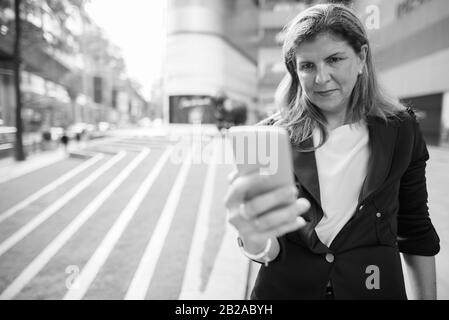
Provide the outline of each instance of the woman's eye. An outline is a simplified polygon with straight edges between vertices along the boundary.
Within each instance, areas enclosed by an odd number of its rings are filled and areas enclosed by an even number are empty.
[[[313,64],[309,63],[305,63],[300,65],[300,70],[303,71],[309,71],[313,68]]]
[[[329,58],[328,61],[331,63],[335,63],[340,61],[344,59],[337,57],[331,57],[333,58]]]

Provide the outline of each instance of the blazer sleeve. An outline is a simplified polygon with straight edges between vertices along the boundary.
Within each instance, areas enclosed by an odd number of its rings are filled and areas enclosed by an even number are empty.
[[[440,251],[439,238],[431,221],[427,205],[428,197],[425,172],[426,162],[429,158],[428,151],[417,121],[412,114],[414,142],[412,155],[410,163],[400,182],[399,199],[398,226],[398,244],[400,252],[416,255],[429,256],[435,255]]]

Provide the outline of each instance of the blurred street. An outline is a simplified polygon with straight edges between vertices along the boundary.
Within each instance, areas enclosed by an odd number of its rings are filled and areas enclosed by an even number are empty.
[[[226,177],[232,168],[219,154],[226,148],[214,127],[203,127],[201,146],[192,144],[186,137],[194,135],[188,125],[156,128],[111,131],[106,138],[82,145],[69,145],[69,155],[62,150],[51,151],[30,157],[25,164],[0,161],[0,299],[245,299],[249,262],[238,250],[233,232],[227,225],[223,200],[227,187]],[[445,195],[449,172],[449,152],[430,147],[431,156],[428,171],[431,216],[441,238],[441,252],[437,257],[439,299],[449,299],[449,225],[447,217],[448,199]],[[196,154],[209,150],[213,161],[194,161]]]
[[[220,268],[211,271],[218,260],[228,259],[220,251],[225,234],[225,212],[222,199],[227,187],[226,175],[232,170],[230,165],[208,165],[188,161],[188,153],[173,158],[179,146],[177,137],[186,132],[181,128],[173,128],[169,134],[157,129],[148,135],[144,130],[132,130],[118,131],[107,138],[88,145],[82,150],[71,147],[70,156],[64,156],[62,150],[28,159],[28,168],[34,162],[34,170],[20,176],[21,164],[6,163],[0,169],[0,298],[7,299],[121,299],[125,298],[148,299],[202,299],[205,293],[209,298],[218,297],[229,289],[211,286],[209,281],[230,284],[218,273]],[[244,299],[248,261],[240,255],[232,235],[232,263],[226,264],[226,275],[233,283],[228,298]],[[227,268],[235,267],[235,275]]]

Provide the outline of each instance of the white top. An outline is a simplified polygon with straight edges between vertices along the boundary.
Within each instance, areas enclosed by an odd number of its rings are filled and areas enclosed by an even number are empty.
[[[359,122],[354,124],[341,126],[329,132],[328,140],[320,147],[315,152],[316,161],[319,181],[321,204],[324,214],[323,218],[318,224],[315,229],[320,240],[329,247],[334,239],[342,228],[348,222],[355,212],[360,192],[367,173],[368,160],[370,155],[369,146],[369,135],[366,123]],[[318,129],[313,132],[314,146],[317,146],[320,140],[320,133]]]

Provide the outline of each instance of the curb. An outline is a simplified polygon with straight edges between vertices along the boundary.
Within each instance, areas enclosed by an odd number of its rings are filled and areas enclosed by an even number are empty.
[[[4,183],[13,179],[17,178],[26,174],[45,167],[62,160],[66,158],[67,154],[62,150],[56,150],[37,154],[29,157],[27,160],[21,162],[17,162],[13,159],[9,161],[2,163],[5,165],[0,164],[0,183]]]
[[[70,158],[81,159],[86,160],[91,158],[95,156],[95,154],[94,152],[90,152],[83,150],[71,150],[73,151],[69,151],[68,155]]]

